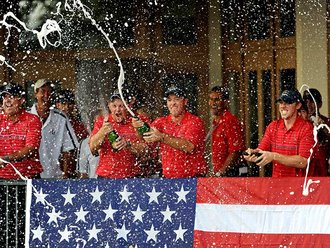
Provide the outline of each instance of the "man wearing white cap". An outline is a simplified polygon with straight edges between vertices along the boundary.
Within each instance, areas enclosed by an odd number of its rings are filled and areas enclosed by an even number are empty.
[[[39,150],[40,160],[44,170],[41,174],[41,178],[68,178],[72,172],[68,168],[72,168],[71,164],[74,160],[74,152],[78,145],[78,140],[66,115],[62,112],[51,107],[51,98],[52,90],[50,81],[43,79],[39,79],[34,86],[34,91],[36,102],[31,108],[30,112],[37,115],[43,123],[42,132],[42,138],[40,148]]]

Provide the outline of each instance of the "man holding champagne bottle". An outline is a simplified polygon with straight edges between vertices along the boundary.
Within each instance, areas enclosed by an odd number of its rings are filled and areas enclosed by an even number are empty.
[[[160,149],[163,175],[168,178],[182,178],[200,176],[205,175],[207,171],[207,166],[204,157],[204,152],[205,146],[204,142],[205,136],[205,129],[202,119],[192,114],[186,110],[188,100],[183,89],[172,85],[165,93],[167,105],[170,114],[167,116],[157,118],[151,125],[150,131],[143,134],[143,139],[148,142],[160,142]],[[143,123],[135,119],[133,122],[134,127],[137,128],[141,127]]]
[[[96,172],[99,177],[112,178],[129,178],[137,176],[140,174],[140,169],[137,162],[138,157],[146,152],[147,146],[143,141],[139,140],[135,131],[132,125],[132,119],[129,115],[119,94],[115,93],[110,96],[108,104],[110,114],[105,116],[100,116],[96,119],[93,130],[91,134],[89,145],[92,153],[95,154],[99,151],[100,159]]]

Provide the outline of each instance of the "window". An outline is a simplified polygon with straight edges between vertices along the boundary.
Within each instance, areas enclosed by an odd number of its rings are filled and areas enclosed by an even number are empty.
[[[267,7],[267,2],[263,0],[249,0],[246,5],[247,9],[248,33],[248,38],[251,40],[259,40],[263,39],[270,38],[270,15],[269,11]]]
[[[280,37],[284,37],[295,36],[295,1],[293,0],[281,0],[280,5]]]
[[[174,0],[166,0],[162,8],[162,25],[163,39],[163,43],[169,45],[192,45],[197,43],[197,33],[196,12],[195,1],[191,0],[179,3]]]
[[[281,92],[285,90],[295,88],[296,84],[295,79],[295,69],[283,69],[281,70],[280,71],[280,78]]]

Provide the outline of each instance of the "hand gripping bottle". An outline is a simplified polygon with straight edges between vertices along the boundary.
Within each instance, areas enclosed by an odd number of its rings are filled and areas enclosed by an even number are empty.
[[[119,137],[118,133],[114,130],[113,130],[108,134],[108,138],[112,146],[113,151],[117,151],[118,150],[113,147],[113,144]]]
[[[143,126],[139,127],[138,130],[139,134],[142,135],[145,133],[150,131],[150,127],[148,123],[144,122],[143,121]]]
[[[143,122],[143,125],[141,127],[137,128],[138,131],[140,135],[144,135],[143,134],[150,131],[150,127],[148,123],[147,122]],[[140,118],[136,116],[133,117],[140,120]]]

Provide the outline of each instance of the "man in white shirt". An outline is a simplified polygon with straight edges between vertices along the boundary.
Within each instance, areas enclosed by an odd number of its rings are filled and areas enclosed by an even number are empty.
[[[66,115],[62,112],[51,107],[51,98],[52,90],[50,81],[43,79],[39,79],[34,86],[34,91],[36,102],[31,108],[30,112],[39,116],[43,124],[42,131],[42,138],[39,150],[40,160],[44,170],[41,174],[41,178],[69,178],[73,173],[72,164],[75,157],[75,151],[78,145],[78,140]]]

